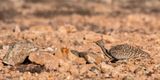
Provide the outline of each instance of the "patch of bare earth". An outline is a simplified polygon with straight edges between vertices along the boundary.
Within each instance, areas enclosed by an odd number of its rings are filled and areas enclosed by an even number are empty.
[[[2,0],[0,4],[0,79],[3,80],[9,79],[16,80],[79,80],[136,80],[159,80],[160,78],[160,14],[159,16],[160,10],[160,0],[141,0],[139,1],[131,0],[67,0],[69,1],[63,0]],[[113,46],[120,44],[125,43],[136,46],[150,54],[153,59],[138,59],[120,60],[114,63],[110,62],[108,58],[105,56],[101,50],[94,42],[102,38],[103,38],[105,42],[105,46],[108,50]],[[23,41],[26,43],[21,43]]]

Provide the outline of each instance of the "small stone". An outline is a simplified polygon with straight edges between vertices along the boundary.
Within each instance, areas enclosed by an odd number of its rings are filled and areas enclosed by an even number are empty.
[[[20,26],[16,25],[14,31],[17,33],[21,32]]]
[[[2,70],[4,65],[3,64],[1,60],[0,61],[0,70]]]
[[[46,59],[46,57],[49,59],[48,56],[51,57],[50,55],[44,52],[33,52],[31,53],[30,53],[29,57],[28,57],[30,61],[35,63],[38,64],[43,65],[44,63],[43,59],[44,61]],[[44,59],[44,58],[45,58],[45,59]]]
[[[3,46],[5,45],[1,46],[4,48],[2,49],[0,49],[0,59],[2,60],[5,55],[6,55],[8,50],[9,50],[9,46]]]
[[[135,79],[131,76],[125,76],[125,78],[124,76],[122,80],[133,80]]]
[[[70,66],[69,72],[75,77],[77,77],[79,74],[78,66],[74,65],[72,66]]]
[[[99,54],[91,52],[79,52],[75,50],[71,50],[71,51],[74,55],[78,57],[83,58],[85,59],[87,63],[94,63],[98,64],[102,62],[104,59],[103,55],[101,54]]]
[[[59,62],[53,62],[53,60],[51,61],[49,61],[44,64],[45,68],[48,70],[57,70],[59,67]]]
[[[113,69],[114,71],[114,67],[110,65],[105,63],[106,62],[102,62],[100,65],[101,72],[105,73],[108,72],[106,73],[112,72]]]
[[[94,64],[87,64],[85,65],[81,65],[80,68],[80,75],[81,75],[88,72],[89,71],[96,65]]]
[[[37,64],[44,65],[47,69],[51,70],[56,69],[58,69],[58,67],[60,63],[61,59],[60,59],[57,57],[47,52],[32,52],[31,54],[30,52],[29,59],[30,61],[36,63]]]
[[[42,51],[54,52],[55,52],[56,48],[48,47],[43,50]]]
[[[150,76],[152,73],[152,71],[148,69],[145,65],[141,65],[137,67],[134,71],[135,74],[140,75],[145,75]]]
[[[96,77],[96,73],[89,71],[88,71],[86,75],[88,76],[86,77]]]
[[[27,57],[28,55],[29,57],[30,52],[37,50],[38,49],[34,46],[35,45],[30,42],[26,41],[21,41],[19,42],[18,42],[11,44],[6,54],[3,59],[3,63],[10,65],[14,65],[19,64],[24,62],[24,61]]]
[[[104,60],[103,55],[98,54],[92,52],[88,53],[88,54],[84,56],[88,63],[94,63],[98,64],[102,62]]]
[[[74,54],[73,54],[70,52],[69,51],[68,58],[68,59],[76,63],[77,64],[86,64],[86,62],[84,58],[79,57]]]
[[[100,74],[100,69],[98,67],[94,66],[92,67],[91,67],[90,71],[91,71],[97,74],[97,75]]]
[[[67,60],[60,60],[58,71],[64,73],[62,72],[66,72],[69,71],[69,70],[71,66],[71,62]]]

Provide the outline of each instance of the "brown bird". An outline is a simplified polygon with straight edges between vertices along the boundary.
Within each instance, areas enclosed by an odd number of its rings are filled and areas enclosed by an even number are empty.
[[[141,57],[146,58],[150,58],[150,55],[146,52],[142,50],[139,48],[126,44],[122,44],[114,46],[109,50],[108,50],[104,47],[104,43],[103,40],[99,40],[95,42],[101,49],[106,56],[112,61],[125,59],[134,58],[140,58]]]

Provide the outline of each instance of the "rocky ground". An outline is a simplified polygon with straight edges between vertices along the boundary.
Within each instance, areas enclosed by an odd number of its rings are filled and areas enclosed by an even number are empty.
[[[0,79],[3,80],[160,80],[160,14],[160,0],[0,0],[0,67]],[[145,51],[148,52],[153,59],[132,59],[125,61],[121,60],[114,63],[111,63],[98,46],[94,42],[102,38],[103,38],[105,42],[105,47],[108,49],[118,44],[126,43],[131,45],[136,46]]]

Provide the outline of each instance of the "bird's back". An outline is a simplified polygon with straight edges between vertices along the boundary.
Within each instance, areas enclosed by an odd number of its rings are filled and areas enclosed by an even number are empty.
[[[146,52],[142,50],[139,48],[126,44],[120,44],[122,45],[118,45],[113,47],[109,50],[110,56],[111,54],[114,58],[119,59],[126,59],[130,58],[143,57],[150,57],[150,55]]]

